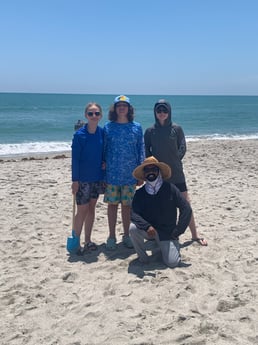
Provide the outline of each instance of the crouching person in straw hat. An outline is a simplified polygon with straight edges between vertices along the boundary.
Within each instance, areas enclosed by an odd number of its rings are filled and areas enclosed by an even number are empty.
[[[178,266],[180,259],[180,251],[178,239],[180,235],[184,233],[190,222],[192,212],[191,207],[187,200],[183,197],[179,190],[173,184],[164,180],[171,178],[171,169],[167,164],[160,162],[152,156],[147,159],[133,171],[133,175],[136,179],[145,181],[144,185],[136,191],[133,199],[130,229],[130,234],[133,245],[140,262],[147,263],[149,258],[146,252],[144,244],[144,240],[155,239],[161,251],[163,260],[166,265],[172,268]]]

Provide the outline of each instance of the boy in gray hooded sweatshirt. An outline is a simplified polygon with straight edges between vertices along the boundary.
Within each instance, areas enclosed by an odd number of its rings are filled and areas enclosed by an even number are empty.
[[[164,99],[160,99],[154,106],[154,110],[155,124],[146,130],[144,134],[145,147],[146,157],[154,156],[159,161],[166,163],[172,169],[172,175],[169,181],[175,185],[189,202],[189,199],[183,167],[182,160],[186,152],[186,142],[183,130],[180,126],[172,122],[172,112],[170,103]],[[192,241],[196,241],[201,245],[207,246],[207,241],[203,238],[199,237],[196,227],[193,212],[189,226],[192,236]]]

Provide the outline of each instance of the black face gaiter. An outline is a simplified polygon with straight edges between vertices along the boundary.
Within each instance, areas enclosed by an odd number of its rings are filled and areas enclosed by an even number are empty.
[[[155,181],[159,174],[159,168],[156,166],[146,166],[144,169],[144,173],[145,179],[149,181],[150,182],[151,182]]]
[[[150,174],[149,172],[146,176],[145,174],[146,181],[147,180],[150,182],[152,182],[156,180],[158,176],[158,174],[150,172]]]

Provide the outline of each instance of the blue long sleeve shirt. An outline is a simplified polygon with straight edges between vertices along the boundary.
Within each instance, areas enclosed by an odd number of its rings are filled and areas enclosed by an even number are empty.
[[[132,185],[136,183],[136,181],[132,175],[133,170],[142,163],[145,157],[144,141],[142,128],[139,123],[133,121],[126,123],[108,122],[104,127],[104,158],[106,162],[106,183],[114,185]]]
[[[104,170],[102,170],[103,154],[104,141],[103,138],[103,129],[98,126],[94,134],[88,132],[86,123],[86,125],[78,130],[74,135],[72,143],[72,181],[89,182],[94,182],[103,181],[104,177]]]

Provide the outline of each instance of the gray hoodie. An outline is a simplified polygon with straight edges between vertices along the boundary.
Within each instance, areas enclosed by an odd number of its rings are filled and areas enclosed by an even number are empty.
[[[185,178],[183,170],[182,158],[183,158],[186,152],[186,144],[184,132],[180,126],[172,122],[172,112],[170,103],[163,99],[160,99],[154,106],[154,112],[155,124],[151,127],[147,129],[144,134],[145,147],[146,157],[153,156],[160,161],[165,163],[169,165],[172,171],[172,175],[169,181],[175,184],[185,183]],[[168,111],[168,117],[165,122],[164,126],[161,126],[156,116],[156,109],[161,105],[165,107]]]

